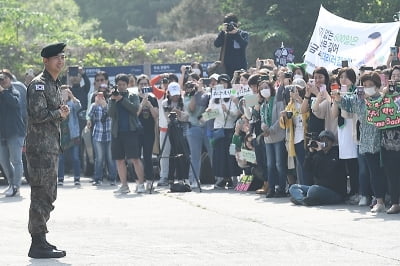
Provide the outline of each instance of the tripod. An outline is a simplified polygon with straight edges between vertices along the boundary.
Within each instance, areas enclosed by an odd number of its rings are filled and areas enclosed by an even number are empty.
[[[178,124],[180,123],[176,118],[176,114],[174,115],[172,111],[169,116],[171,121],[168,125],[168,129],[162,144],[161,149],[158,156],[158,163],[160,166],[160,160],[163,158],[170,158],[177,159],[182,158],[189,162],[191,168],[200,192],[202,191],[198,177],[194,169],[193,165],[191,161],[189,148],[187,143],[184,138],[181,126]],[[174,155],[162,156],[168,137],[171,145],[171,150],[174,150]],[[152,192],[154,182],[154,176],[150,188],[150,195]]]

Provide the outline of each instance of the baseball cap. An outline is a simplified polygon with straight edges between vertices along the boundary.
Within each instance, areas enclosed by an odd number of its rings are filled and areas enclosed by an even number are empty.
[[[177,82],[171,82],[168,86],[168,90],[171,96],[181,95],[181,91],[180,86]]]
[[[218,79],[218,82],[223,81],[230,82],[231,80],[230,76],[227,74],[221,74]]]
[[[212,79],[216,79],[214,80],[218,81],[219,75],[216,73],[213,74],[208,78]]]
[[[304,89],[306,86],[306,82],[301,78],[297,78],[293,80],[292,85],[293,85],[302,89]]]
[[[57,55],[60,53],[64,52],[64,47],[65,49],[66,45],[65,43],[54,43],[56,44],[51,44],[44,47],[41,52],[41,56],[45,58],[49,58]]]
[[[319,135],[319,139],[324,138],[322,137],[327,137],[329,139],[334,142],[335,141],[335,137],[333,133],[331,131],[326,130],[322,131]]]

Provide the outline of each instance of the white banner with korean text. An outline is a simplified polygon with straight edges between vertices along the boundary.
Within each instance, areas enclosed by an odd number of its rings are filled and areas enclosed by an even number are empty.
[[[322,66],[326,68],[330,71],[342,66],[342,61],[348,61],[348,65],[357,69],[361,66],[371,66],[375,68],[380,65],[385,65],[390,53],[390,47],[394,46],[400,25],[400,22],[380,23],[360,23],[344,19],[329,12],[321,5],[315,28],[306,52],[304,62],[307,63],[307,72],[312,73],[315,68]]]

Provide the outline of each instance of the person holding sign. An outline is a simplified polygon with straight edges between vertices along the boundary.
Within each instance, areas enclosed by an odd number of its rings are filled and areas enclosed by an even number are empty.
[[[379,92],[381,85],[381,81],[378,73],[374,72],[369,72],[360,77],[361,84],[365,87],[357,87],[358,94],[346,95],[342,96],[336,92],[334,95],[335,100],[341,109],[351,113],[357,114],[360,124],[360,130],[359,153],[361,156],[365,156],[367,171],[369,172],[373,193],[377,200],[377,204],[371,209],[371,212],[381,212],[385,211],[384,199],[386,186],[386,182],[385,177],[381,171],[380,166],[381,137],[381,133],[377,127],[367,122],[367,108],[365,99],[372,100],[376,100],[381,96]]]
[[[236,176],[240,174],[239,169],[235,160],[235,157],[229,154],[229,149],[234,131],[235,122],[239,114],[239,111],[233,96],[229,98],[217,98],[211,99],[207,110],[218,110],[218,116],[214,119],[213,144],[214,148],[213,163],[212,162],[215,178],[216,176],[216,182],[214,186],[217,189],[225,189],[226,186],[231,187],[233,186],[232,176]],[[225,89],[231,87],[229,75],[224,74],[219,77],[219,82]]]
[[[388,214],[395,214],[400,213],[399,197],[400,195],[400,176],[398,172],[398,164],[400,161],[400,127],[398,126],[388,129],[382,130],[382,159],[385,173],[390,182],[389,183],[389,191],[392,205],[387,211]],[[400,82],[400,66],[394,66],[391,70],[390,74],[389,79],[395,82]]]

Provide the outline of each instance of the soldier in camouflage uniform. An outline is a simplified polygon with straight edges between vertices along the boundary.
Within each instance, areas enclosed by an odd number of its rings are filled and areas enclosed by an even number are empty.
[[[29,213],[29,223],[28,228],[32,238],[32,243],[29,251],[28,256],[34,258],[58,258],[66,256],[66,252],[58,249],[54,246],[48,243],[46,239],[47,228],[46,224],[50,217],[50,213],[54,208],[53,203],[56,199],[57,193],[57,180],[58,156],[61,151],[60,144],[60,122],[68,116],[69,112],[68,106],[63,103],[61,97],[60,88],[61,84],[58,77],[65,64],[65,56],[63,51],[66,45],[62,42],[44,47],[41,53],[45,67],[44,71],[32,80],[27,90],[28,123],[26,141],[26,152],[31,190],[31,203]]]

